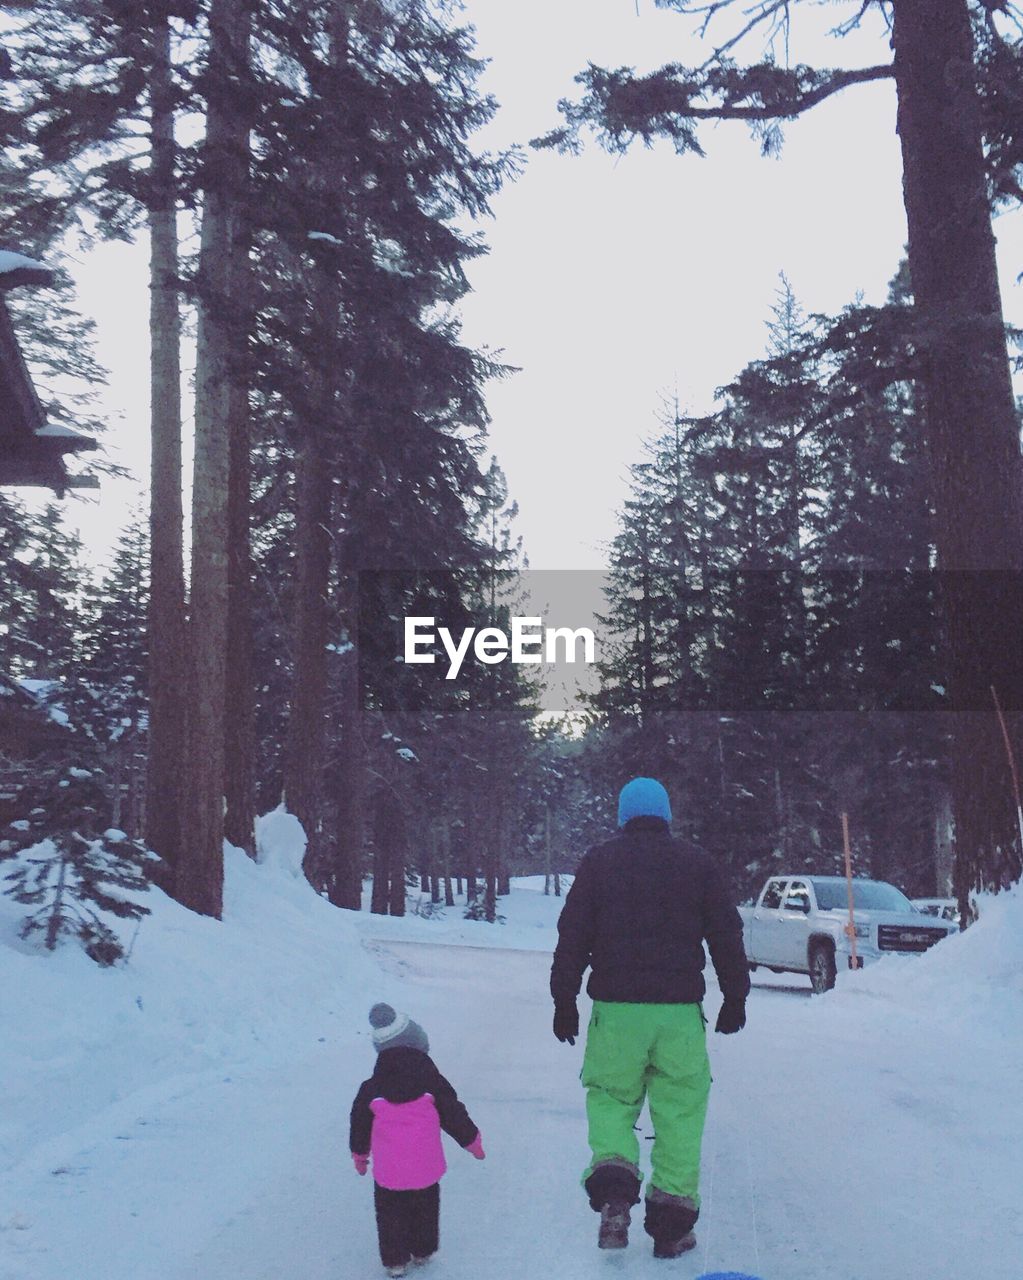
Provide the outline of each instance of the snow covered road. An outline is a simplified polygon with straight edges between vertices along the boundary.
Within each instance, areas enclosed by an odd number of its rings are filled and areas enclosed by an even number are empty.
[[[577,1183],[585,1152],[580,1046],[561,1046],[552,1038],[546,983],[550,955],[537,951],[439,945],[395,938],[398,922],[389,922],[388,937],[363,941],[382,968],[381,981],[428,1028],[436,1062],[454,1083],[483,1131],[488,1158],[482,1165],[451,1148],[442,1199],[442,1252],[430,1271],[439,1280],[581,1280],[610,1274],[697,1276],[709,1270],[746,1269],[768,1280],[865,1280],[880,1275],[909,1280],[982,1273],[986,1280],[1018,1280],[1021,1248],[1018,1059],[1008,1037],[986,1041],[983,1054],[940,1020],[913,1016],[859,991],[809,1001],[793,980],[759,984],[751,995],[748,1027],[740,1036],[710,1038],[715,1082],[706,1138],[702,1213],[696,1253],[671,1263],[655,1262],[638,1225],[626,1255],[600,1255],[595,1248],[595,1223]],[[15,1169],[0,1209],[0,1279],[14,1280],[345,1280],[378,1275],[370,1183],[353,1174],[346,1153],[347,1110],[358,1083],[369,1071],[373,1052],[362,1025],[356,1046],[331,1023],[291,1062],[191,1073],[102,1113],[66,1146],[58,1165],[38,1158]]]

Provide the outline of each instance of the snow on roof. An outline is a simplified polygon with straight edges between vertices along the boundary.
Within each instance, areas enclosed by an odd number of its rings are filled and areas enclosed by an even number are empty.
[[[38,437],[84,440],[89,438],[67,427],[57,424],[47,424],[36,429],[35,434]]]
[[[98,448],[98,442],[92,437],[63,425],[47,423],[35,429],[33,434],[36,439],[59,442],[56,447],[60,454],[71,454]],[[99,487],[95,476],[75,476],[69,478],[69,484],[75,487]]]
[[[46,679],[20,678],[18,682],[24,690],[30,694],[47,714],[50,720],[62,726],[69,726],[69,717],[65,709],[59,703],[67,691],[59,681]]]
[[[44,695],[61,688],[59,681],[50,679],[23,677],[19,679],[20,685],[31,693],[37,695]]]
[[[0,275],[22,270],[48,272],[51,270],[44,264],[36,260],[16,252],[8,250],[0,250]]]

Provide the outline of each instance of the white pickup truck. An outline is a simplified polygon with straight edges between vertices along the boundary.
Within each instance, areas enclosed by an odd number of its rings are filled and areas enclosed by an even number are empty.
[[[833,988],[838,967],[848,967],[850,952],[847,880],[838,876],[795,875],[772,877],[766,883],[754,907],[739,907],[743,920],[745,952],[752,971],[761,965],[777,973],[787,972],[808,974],[815,994]],[[920,953],[957,930],[955,923],[922,915],[898,889],[884,881],[852,879],[857,961],[860,966],[890,954]]]

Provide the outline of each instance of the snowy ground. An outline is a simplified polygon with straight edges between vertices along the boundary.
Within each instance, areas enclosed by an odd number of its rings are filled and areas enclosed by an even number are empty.
[[[443,920],[385,920],[335,911],[281,866],[259,867],[232,855],[225,923],[199,920],[156,894],[129,967],[104,973],[73,951],[42,957],[16,941],[6,899],[0,924],[3,1110],[0,1116],[0,1280],[338,1280],[378,1274],[369,1181],[355,1177],[347,1157],[347,1108],[373,1057],[364,1016],[373,999],[389,999],[426,1025],[437,1063],[457,1087],[483,1131],[488,1158],[482,1165],[452,1148],[443,1190],[442,1253],[430,1270],[437,1280],[579,1280],[614,1275],[695,1277],[707,1271],[745,1269],[768,1280],[929,1280],[963,1274],[1018,1280],[1023,1228],[1019,1199],[1023,1101],[1018,1081],[1023,1019],[1023,899],[995,903],[978,928],[913,962],[887,962],[862,975],[844,975],[837,993],[810,1000],[804,980],[755,976],[747,1029],[739,1036],[710,1038],[715,1082],[708,1125],[698,1251],[673,1263],[654,1262],[639,1228],[625,1255],[598,1254],[594,1220],[576,1183],[585,1157],[580,1045],[562,1047],[552,1038],[546,983],[558,901],[523,883],[501,905],[506,925],[467,923],[452,909]]]

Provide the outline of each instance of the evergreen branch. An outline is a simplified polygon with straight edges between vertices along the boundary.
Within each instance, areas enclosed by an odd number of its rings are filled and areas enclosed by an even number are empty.
[[[873,67],[817,73],[829,76],[827,80],[804,92],[798,93],[789,101],[780,100],[746,107],[725,104],[715,107],[691,109],[689,113],[695,119],[728,119],[753,120],[792,119],[851,85],[893,78],[894,70],[893,64],[882,64]]]
[[[637,136],[649,144],[654,137],[669,137],[679,152],[691,151],[703,155],[693,126],[700,120],[743,120],[754,124],[793,119],[850,86],[893,78],[892,63],[854,69],[817,69],[804,65],[786,70],[769,61],[743,69],[728,63],[692,70],[672,63],[647,76],[637,77],[629,67],[611,71],[592,65],[576,79],[586,90],[580,102],[563,101],[558,105],[568,124],[532,142],[533,147],[578,151],[580,130],[585,126],[598,129],[603,144],[611,151],[623,152]],[[711,99],[710,105],[700,105],[700,99]]]

